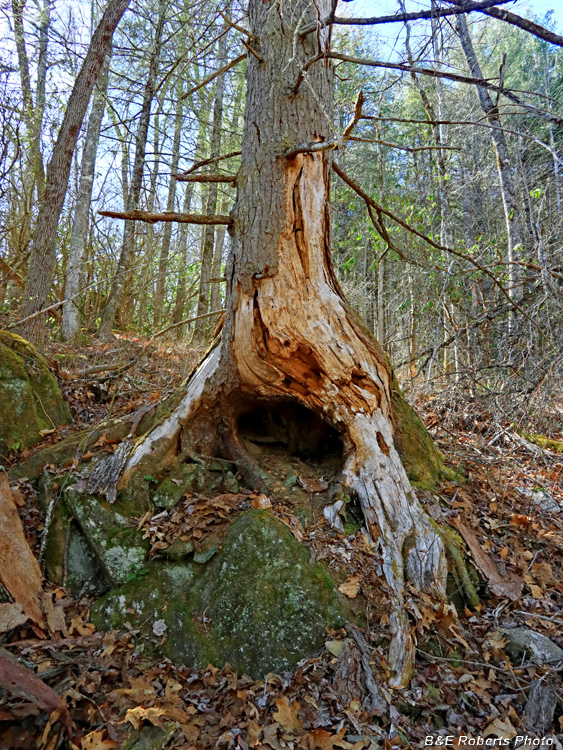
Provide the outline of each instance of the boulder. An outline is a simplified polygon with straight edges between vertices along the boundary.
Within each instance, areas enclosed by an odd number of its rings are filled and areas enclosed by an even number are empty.
[[[560,665],[563,669],[563,650],[551,640],[542,634],[536,632],[524,627],[518,627],[514,628],[501,630],[503,637],[509,641],[505,648],[506,652],[514,659],[529,658],[539,664],[547,664],[553,666]]]
[[[126,517],[112,509],[107,502],[100,500],[97,496],[87,495],[77,491],[74,486],[70,486],[63,493],[64,501],[70,510],[89,546],[99,561],[104,575],[113,586],[118,586],[137,576],[143,566],[149,550],[149,542],[143,538],[143,533],[137,527],[139,519]]]
[[[221,665],[227,662],[237,671],[256,677],[290,668],[302,658],[310,656],[323,645],[327,628],[341,627],[350,617],[348,605],[321,564],[309,564],[309,552],[292,534],[290,530],[269,511],[249,510],[239,516],[231,526],[221,548],[207,564],[155,562],[150,565],[150,572],[142,579],[131,581],[105,595],[91,610],[91,618],[99,629],[121,629],[127,623],[140,630],[145,646],[168,657],[175,662],[201,668],[210,663]]]
[[[68,407],[63,399],[59,388],[46,362],[31,344],[15,334],[0,330],[0,453],[5,455],[12,450],[19,450],[33,445],[42,439],[42,431],[51,429],[71,423],[71,415]]]

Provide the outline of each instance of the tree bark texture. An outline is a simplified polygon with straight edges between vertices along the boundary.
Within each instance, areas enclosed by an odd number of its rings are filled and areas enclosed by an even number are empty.
[[[82,272],[84,254],[88,237],[89,215],[95,171],[96,157],[102,122],[105,109],[105,99],[109,78],[110,51],[106,56],[94,93],[82,155],[80,179],[70,242],[68,265],[65,288],[65,295],[67,299],[78,294]],[[72,300],[63,306],[62,334],[66,341],[75,339],[80,329],[80,323],[77,300]]]
[[[162,467],[192,453],[229,455],[252,478],[261,480],[260,468],[247,453],[237,431],[237,418],[257,405],[289,400],[310,409],[340,433],[344,448],[341,482],[360,499],[367,526],[380,551],[382,568],[393,598],[390,614],[390,683],[397,687],[408,684],[414,660],[414,643],[406,614],[403,588],[406,581],[442,599],[445,594],[446,562],[442,538],[418,502],[394,445],[391,411],[392,372],[383,350],[344,301],[330,261],[329,151],[283,157],[294,144],[332,139],[330,62],[324,61],[310,69],[297,95],[290,94],[302,65],[314,54],[329,49],[330,29],[300,39],[296,27],[326,16],[332,7],[332,0],[320,0],[315,7],[306,0],[293,0],[282,4],[269,0],[249,1],[250,30],[258,39],[252,42],[261,60],[249,55],[247,74],[247,98],[237,198],[233,212],[232,240],[227,270],[227,306],[222,336],[190,379],[184,397],[172,413],[134,448],[125,466],[118,489],[127,486],[155,458]]]
[[[150,60],[147,81],[144,93],[136,138],[136,146],[131,181],[125,208],[125,212],[130,212],[138,209],[144,169],[147,139],[150,120],[151,105],[155,95],[160,58],[162,37],[165,20],[165,12],[166,0],[160,0],[158,17],[155,32],[155,38]],[[121,302],[126,275],[135,249],[135,221],[126,219],[124,226],[122,245],[116,273],[113,279],[107,303],[102,314],[100,325],[98,331],[98,337],[103,340],[110,338],[117,311]]]
[[[115,29],[131,0],[111,0],[92,38],[83,64],[77,77],[65,111],[64,117],[47,171],[46,180],[32,241],[29,267],[20,315],[23,319],[43,309],[52,284],[56,255],[57,228],[66,193],[72,160],[81,126],[88,107],[91,94],[110,46]],[[20,334],[37,345],[43,345],[45,335],[45,318],[41,314],[20,327]]]

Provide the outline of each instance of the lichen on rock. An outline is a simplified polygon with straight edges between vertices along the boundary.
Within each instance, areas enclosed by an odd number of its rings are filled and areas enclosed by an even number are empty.
[[[302,658],[312,655],[324,643],[326,628],[341,627],[351,616],[347,603],[337,590],[326,569],[320,563],[310,564],[308,550],[294,537],[289,529],[269,511],[251,510],[244,513],[231,525],[221,548],[205,566],[192,563],[151,563],[149,574],[108,593],[93,607],[91,615],[96,626],[102,629],[123,627],[126,622],[139,629],[147,644],[176,662],[202,668],[210,662],[218,665],[229,662],[235,670],[257,676],[290,668]],[[162,619],[166,626],[166,638],[162,641],[155,624]]]

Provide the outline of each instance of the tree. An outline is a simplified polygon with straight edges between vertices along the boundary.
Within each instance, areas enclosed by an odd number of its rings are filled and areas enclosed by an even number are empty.
[[[112,0],[103,15],[93,36],[83,63],[70,96],[51,159],[48,165],[45,184],[31,246],[29,268],[24,290],[19,330],[24,337],[37,344],[43,345],[45,338],[45,328],[43,310],[52,284],[56,255],[57,228],[66,193],[72,160],[81,127],[93,89],[111,44],[113,34],[130,0]]]
[[[314,7],[306,0],[294,0],[281,5],[252,0],[249,5],[249,37],[253,52],[248,58],[246,106],[237,197],[231,216],[231,253],[227,271],[227,311],[222,334],[190,380],[184,397],[168,418],[132,451],[117,488],[124,487],[146,462],[157,459],[163,466],[182,458],[188,452],[227,455],[237,461],[248,481],[263,487],[266,480],[255,460],[248,454],[237,432],[238,417],[255,407],[288,401],[313,412],[339,432],[344,446],[341,486],[359,497],[370,533],[379,541],[386,579],[395,596],[389,622],[392,636],[389,656],[393,686],[407,684],[415,655],[403,598],[404,580],[443,599],[445,592],[446,565],[442,538],[414,495],[394,444],[391,410],[393,375],[385,353],[344,301],[331,264],[329,198],[331,158],[324,145],[332,142],[332,75],[330,63],[322,59],[308,69],[304,84],[293,94],[298,77],[312,56],[330,52],[330,30],[300,37],[300,28],[318,20]],[[331,0],[318,3],[320,19],[331,13]]]

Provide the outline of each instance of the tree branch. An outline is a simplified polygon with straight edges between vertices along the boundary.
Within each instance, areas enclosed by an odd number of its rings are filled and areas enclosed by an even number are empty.
[[[300,153],[312,153],[337,149],[343,146],[347,140],[349,140],[353,129],[361,117],[364,100],[364,93],[360,91],[355,102],[353,115],[345,128],[341,137],[332,139],[328,141],[298,144],[297,146],[292,147],[285,152],[284,156],[289,159],[293,158]]]
[[[501,94],[518,105],[525,108],[546,120],[563,127],[563,119],[524,101],[511,91],[491,83],[485,80],[462,75],[415,66],[408,63],[394,63],[355,57],[335,52],[332,52],[322,56],[333,59],[371,67],[397,70],[424,75],[435,78],[445,78],[453,81],[482,87]],[[306,67],[321,58],[317,55],[308,62]]]
[[[486,10],[482,9],[485,14],[503,21],[520,28],[531,34],[547,41],[555,45],[563,47],[563,36],[551,31],[528,19],[524,18],[505,9],[501,8],[490,8]],[[460,11],[464,0],[446,0],[459,7]]]
[[[407,151],[412,153],[421,151],[434,150],[447,150],[460,151],[461,149],[457,147],[431,146],[417,147],[409,147],[397,144],[394,144],[383,140],[361,137],[350,136],[349,140],[357,142],[363,142],[380,144],[394,149]]]
[[[378,25],[397,22],[404,22],[421,19],[432,19],[444,16],[456,15],[463,13],[474,11],[484,11],[494,6],[503,4],[511,0],[482,0],[479,2],[464,2],[461,0],[463,7],[455,8],[435,8],[425,11],[419,11],[367,18],[358,18],[328,17],[322,21],[317,23],[312,23],[301,30],[300,35],[304,36],[333,23],[339,25]]]
[[[212,183],[230,183],[234,185],[236,184],[236,175],[209,174],[199,175],[173,174],[172,177],[178,181],[185,182]]]
[[[216,78],[229,70],[247,57],[247,53],[244,53],[222,67],[206,78],[202,82],[185,93],[178,100],[182,101],[200,89],[208,84]]]
[[[492,272],[472,258],[452,248],[439,244],[427,236],[417,230],[402,219],[381,206],[370,196],[350,177],[334,162],[332,162],[332,168],[356,193],[362,197],[367,204],[372,206],[378,212],[388,217],[403,228],[422,239],[436,249],[458,257],[470,263],[479,270],[488,276],[506,298],[513,309],[517,311],[527,318],[543,337],[544,333],[534,320],[522,310],[520,306],[513,300],[503,286]]]
[[[215,157],[208,158],[194,163],[191,167],[181,174],[188,175],[200,168],[204,166],[241,155],[242,151],[234,151],[227,154]]]
[[[135,221],[141,221],[152,224],[160,221],[204,225],[230,225],[234,222],[229,216],[221,215],[202,215],[172,212],[152,213],[141,210],[134,210],[126,212],[106,211],[98,211],[98,215],[114,218]]]

